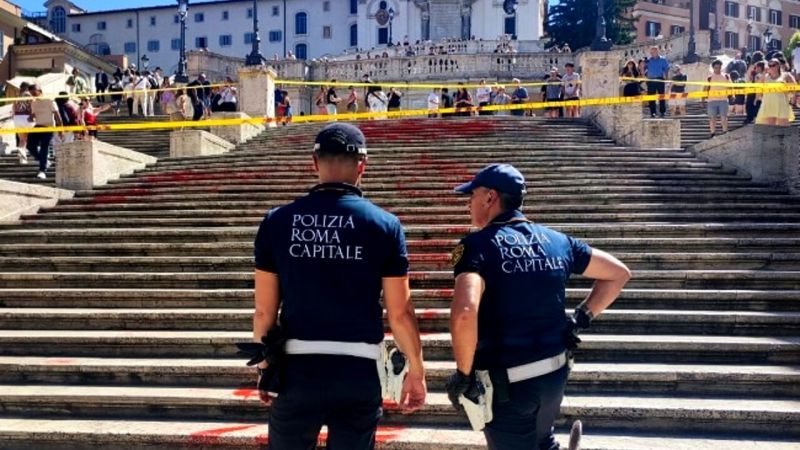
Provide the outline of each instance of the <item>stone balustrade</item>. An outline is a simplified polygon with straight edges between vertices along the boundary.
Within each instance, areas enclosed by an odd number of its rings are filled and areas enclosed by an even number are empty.
[[[526,79],[543,75],[552,65],[561,68],[568,62],[578,63],[584,50],[574,53],[555,53],[536,51],[541,43],[537,41],[512,43],[519,53],[506,54],[492,53],[500,41],[469,41],[433,45],[453,46],[451,54],[438,55],[395,56],[396,50],[389,49],[390,58],[355,59],[353,54],[326,60],[283,60],[266,62],[277,72],[277,79],[319,81],[334,79],[356,81],[365,73],[377,80],[418,82],[423,80],[508,79],[515,77]],[[658,47],[662,55],[675,62],[681,61],[688,48],[689,34],[682,34],[665,39],[653,40],[615,48],[610,52],[619,62],[620,67],[629,59],[637,60],[649,56],[649,48],[654,45]],[[204,51],[188,52],[189,73],[192,77],[203,71],[212,79],[221,79],[225,76],[234,77],[244,65],[244,59],[226,56]],[[697,55],[709,56],[710,39],[708,31],[698,31],[695,38]]]
[[[5,180],[0,180],[0,223],[15,223],[21,215],[34,214],[42,207],[53,207],[59,200],[72,198],[74,193],[72,191]]]
[[[697,144],[690,148],[697,156],[732,167],[751,176],[754,182],[767,183],[795,194],[800,194],[800,148],[797,144],[800,140],[800,130],[795,126],[784,127],[760,125],[753,125],[740,128]]]
[[[96,140],[84,140],[63,144],[56,153],[56,185],[61,188],[72,190],[88,190],[107,183],[108,181],[144,168],[147,164],[153,164],[158,160],[151,156]]]

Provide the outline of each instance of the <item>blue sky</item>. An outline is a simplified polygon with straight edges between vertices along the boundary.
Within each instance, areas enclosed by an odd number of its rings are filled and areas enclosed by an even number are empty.
[[[121,9],[141,7],[154,6],[175,5],[177,9],[176,0],[115,0],[111,1],[103,0],[71,0],[78,6],[92,12],[113,9]],[[45,10],[44,6],[45,0],[9,0],[24,9],[33,12]],[[192,3],[202,3],[202,1],[194,0],[190,0],[190,8]]]

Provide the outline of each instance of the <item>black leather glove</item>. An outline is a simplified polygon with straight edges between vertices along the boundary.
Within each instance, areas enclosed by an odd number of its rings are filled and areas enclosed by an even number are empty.
[[[572,351],[576,350],[582,341],[578,336],[581,331],[589,328],[592,320],[592,318],[585,308],[580,307],[576,309],[574,314],[566,317],[566,325],[563,338],[564,343],[567,350]]]
[[[445,387],[448,397],[452,405],[459,411],[462,407],[459,402],[459,395],[465,395],[474,388],[475,383],[474,374],[467,375],[457,370],[447,380]]]
[[[273,366],[284,353],[285,339],[279,326],[274,326],[262,339],[262,343],[250,342],[236,343],[238,350],[237,355],[250,358],[246,365],[252,366],[264,361]]]

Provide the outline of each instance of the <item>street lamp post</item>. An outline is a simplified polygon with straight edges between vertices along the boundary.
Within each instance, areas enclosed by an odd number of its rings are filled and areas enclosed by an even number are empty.
[[[598,10],[597,12],[598,16],[596,24],[596,32],[595,37],[590,47],[592,51],[607,51],[611,49],[612,43],[606,36],[606,22],[604,16],[605,7],[604,6],[604,0],[598,0]]]
[[[253,29],[252,48],[251,53],[247,55],[245,63],[248,66],[260,66],[265,59],[260,52],[260,39],[258,25],[257,0],[253,0]]]
[[[175,83],[188,83],[187,65],[186,56],[186,19],[188,11],[188,6],[189,0],[177,0],[178,4],[178,12],[180,23],[180,54],[179,61],[175,77]]]
[[[391,7],[388,11],[389,25],[389,46],[393,46],[393,20],[395,16],[395,10]]]
[[[773,35],[772,29],[768,28],[763,32],[763,37],[765,49],[765,54],[768,59],[771,57],[770,53],[772,49]]]
[[[692,63],[697,62],[698,58],[696,52],[695,27],[694,4],[694,0],[690,1],[690,33],[688,45],[687,54],[683,61],[686,63]]]
[[[712,0],[712,4],[714,5],[714,28],[711,34],[711,41],[710,50],[715,51],[720,50],[722,47],[720,39],[720,35],[719,31],[720,23],[719,16],[720,18],[720,13],[717,0]]]

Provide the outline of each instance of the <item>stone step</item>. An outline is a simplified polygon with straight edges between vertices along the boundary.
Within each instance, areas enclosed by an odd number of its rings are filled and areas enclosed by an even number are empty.
[[[632,213],[700,212],[709,214],[722,213],[734,210],[744,213],[766,210],[771,213],[800,213],[800,204],[766,203],[753,203],[724,201],[703,203],[653,202],[645,203],[587,204],[578,200],[573,203],[563,202],[557,204],[537,203],[524,208],[524,213],[537,217],[552,213],[574,212],[576,216],[581,217],[585,214],[600,214],[616,212],[621,214]],[[277,201],[252,204],[242,208],[220,202],[218,206],[203,208],[199,207],[186,209],[180,208],[168,209],[164,208],[127,210],[120,208],[116,210],[87,208],[76,211],[61,211],[54,215],[49,213],[48,218],[56,216],[61,219],[78,218],[105,218],[192,217],[196,216],[207,217],[232,217],[263,216],[264,212],[284,203]],[[455,202],[440,203],[431,198],[428,204],[419,204],[416,199],[399,199],[393,204],[375,199],[376,204],[399,216],[420,215],[451,215],[461,213],[465,210],[465,198],[454,197]],[[27,218],[32,218],[36,215],[28,215]]]
[[[12,356],[153,357],[197,358],[232,357],[236,354],[233,343],[252,339],[250,331],[151,331],[129,330],[0,330],[0,355]],[[767,337],[676,335],[630,335],[586,334],[577,353],[578,360],[589,362],[678,363],[696,364],[707,363],[760,365],[769,364],[796,364],[800,355],[800,337]],[[422,341],[426,358],[432,360],[452,360],[449,333],[422,332]]]
[[[100,228],[96,226],[77,228],[52,227],[42,230],[34,228],[34,223],[21,227],[0,227],[0,244],[40,243],[71,243],[86,242],[95,243],[118,242],[178,242],[187,243],[192,242],[207,243],[212,242],[253,241],[258,227],[191,227],[155,228],[151,227],[129,228]],[[747,239],[757,236],[768,236],[772,238],[793,239],[800,235],[800,223],[688,223],[684,224],[670,223],[628,223],[614,224],[592,223],[546,224],[556,230],[578,237],[590,237],[594,239],[612,238],[616,239],[637,238],[667,238]],[[404,226],[407,239],[460,239],[473,230],[467,225],[441,226],[436,225]]]
[[[780,208],[790,206],[800,208],[800,197],[788,196],[784,197],[748,195],[732,195],[722,203],[712,194],[684,194],[685,199],[680,198],[681,194],[589,194],[569,196],[565,195],[536,195],[537,202],[524,208],[525,212],[534,214],[547,208],[539,205],[557,205],[580,201],[579,207],[584,208],[591,206],[608,209],[613,206],[622,209],[628,208],[646,201],[662,206],[675,204],[684,205],[690,208],[700,208],[704,206],[727,206],[734,207],[738,204],[773,205]],[[260,200],[226,200],[211,201],[196,199],[185,199],[181,201],[139,202],[117,199],[121,202],[105,203],[79,201],[75,202],[61,202],[55,207],[41,209],[38,214],[92,212],[110,212],[157,211],[170,210],[186,212],[196,210],[218,210],[227,208],[233,210],[265,211],[277,202],[287,201],[290,197],[298,197],[304,194],[298,191],[295,195],[279,193],[271,194],[258,194]],[[444,197],[435,193],[420,193],[409,197],[398,191],[395,197],[372,196],[371,200],[380,206],[386,208],[411,205],[416,206],[464,206],[465,198],[454,196]],[[239,187],[230,186],[227,190],[239,191]]]
[[[54,256],[43,260],[38,257],[16,257],[0,256],[0,272],[52,271],[57,272],[198,272],[206,271],[234,272],[252,269],[254,263],[251,248],[235,255],[219,256],[211,252],[198,256],[178,255],[158,256]],[[686,251],[674,253],[661,253],[654,247],[650,253],[616,252],[615,256],[626,263],[633,271],[667,269],[702,270],[712,266],[717,270],[790,270],[800,268],[800,253],[744,252],[719,253],[701,252],[693,253]],[[411,252],[408,257],[411,268],[415,270],[448,270],[452,268],[451,251],[446,252]]]
[[[765,184],[753,183],[748,176],[731,173],[646,173],[628,173],[625,178],[616,177],[611,173],[587,173],[579,178],[565,178],[558,173],[540,173],[533,179],[526,182],[528,188],[541,190],[559,188],[618,188],[627,189],[643,187],[669,187],[679,183],[683,187],[689,188],[706,187],[712,189],[716,187],[731,187],[748,188],[757,192],[787,196],[786,192],[775,189]],[[197,188],[205,186],[221,186],[234,185],[246,187],[251,186],[269,187],[272,192],[301,192],[318,182],[310,173],[279,179],[265,176],[266,171],[231,171],[190,172],[186,170],[175,170],[156,175],[137,174],[130,176],[124,176],[117,180],[110,180],[108,184],[87,192],[81,191],[82,195],[109,190],[126,189],[159,189],[179,187]],[[470,178],[472,174],[457,176],[445,174],[440,176],[421,179],[413,177],[406,178],[399,184],[397,177],[387,180],[365,179],[361,185],[366,192],[390,190],[444,190],[451,194],[454,184]]]
[[[185,448],[250,449],[267,444],[267,428],[264,417],[256,422],[217,422],[96,419],[92,420],[58,419],[26,419],[12,418],[0,419],[0,437],[9,450],[91,450],[120,447],[133,450],[156,448]],[[780,441],[767,438],[729,436],[725,437],[693,436],[685,434],[660,433],[656,435],[631,432],[605,432],[591,431],[586,426],[581,448],[585,450],[710,450],[733,448],[740,450],[796,450],[800,440],[792,441],[783,436]],[[376,450],[479,450],[487,448],[482,433],[473,432],[462,427],[423,426],[406,427],[379,425],[376,435]],[[556,436],[561,443],[567,442],[564,420],[561,420],[560,432]],[[318,445],[325,447],[327,436],[324,428]]]
[[[128,289],[118,288],[61,288],[27,287],[16,289],[0,288],[0,307],[15,308],[142,308],[149,309],[172,308],[251,308],[253,304],[253,289],[150,289],[141,287]],[[760,311],[765,312],[786,311],[799,312],[800,307],[795,290],[660,289],[639,289],[631,288],[623,291],[613,308],[634,309],[664,309],[690,311],[716,310],[721,311]],[[452,284],[448,288],[436,289],[411,289],[411,298],[418,308],[448,308],[453,297]],[[589,288],[567,288],[566,293],[567,308],[574,308],[589,292]]]
[[[687,151],[677,150],[654,150],[615,146],[604,148],[602,154],[598,154],[595,147],[568,145],[554,149],[536,149],[526,145],[524,154],[519,153],[520,145],[494,144],[488,150],[484,145],[478,146],[467,161],[457,156],[472,152],[472,146],[459,145],[459,153],[449,154],[439,151],[433,156],[427,151],[410,150],[406,147],[399,149],[392,147],[370,146],[370,150],[376,157],[370,159],[368,167],[371,174],[376,169],[413,164],[425,168],[439,168],[462,167],[478,169],[487,163],[502,157],[505,162],[523,167],[533,166],[532,162],[540,159],[551,160],[563,158],[569,160],[583,158],[595,160],[607,160],[613,158],[641,159],[663,161],[684,160],[697,161],[696,156]],[[240,147],[226,154],[192,157],[166,158],[158,161],[159,167],[166,168],[175,166],[182,167],[192,165],[220,164],[227,161],[246,162],[261,162],[268,156],[270,160],[283,167],[294,166],[300,169],[307,169],[309,157],[301,152],[273,149],[266,153],[262,146],[248,151]],[[16,159],[0,159],[0,163],[16,164]],[[484,151],[476,151],[482,147]]]
[[[704,221],[729,223],[744,222],[779,222],[800,223],[800,212],[789,212],[755,211],[737,212],[733,211],[713,212],[694,211],[686,212],[647,212],[561,213],[554,212],[537,214],[534,218],[542,223],[563,223],[578,220],[589,222],[622,223],[670,222],[695,223]],[[232,227],[257,226],[262,222],[265,211],[252,212],[250,216],[222,217],[141,217],[63,218],[52,215],[26,216],[22,218],[26,228],[51,228],[72,227],[77,228],[100,227],[114,228],[141,227],[162,227],[169,228],[192,227]],[[465,206],[462,213],[438,213],[434,208],[431,215],[397,214],[398,219],[405,225],[440,225],[469,223],[468,213]],[[0,225],[0,229],[16,228],[16,224]]]
[[[556,164],[573,165],[596,164],[610,164],[616,166],[631,166],[642,167],[647,166],[670,167],[708,167],[719,168],[721,165],[699,160],[690,155],[673,157],[644,156],[634,152],[609,152],[599,157],[595,151],[593,155],[588,152],[584,154],[555,154],[551,153],[540,155],[533,153],[524,158],[502,157],[503,162],[511,163],[524,173],[542,167],[548,167]],[[410,173],[415,170],[420,174],[436,175],[450,173],[476,172],[492,161],[496,161],[501,157],[500,153],[495,158],[484,156],[476,160],[470,159],[469,163],[460,163],[455,160],[423,162],[414,161],[409,154],[405,159],[401,159],[402,154],[394,159],[387,154],[379,153],[369,160],[368,168],[370,176],[396,171],[402,174]],[[266,163],[271,163],[270,173],[302,172],[311,171],[310,158],[293,158],[289,160],[271,157],[271,155],[261,154],[249,156],[234,153],[225,158],[200,162],[186,161],[179,164],[173,162],[152,167],[149,171],[170,170],[193,167],[234,169],[242,167],[246,168],[262,166]],[[514,148],[508,152],[519,150]]]
[[[670,160],[658,161],[627,159],[608,159],[578,158],[572,159],[554,158],[549,160],[534,160],[530,167],[523,167],[520,171],[527,177],[535,179],[538,174],[555,172],[562,173],[567,172],[640,173],[647,170],[652,171],[657,170],[663,173],[685,171],[704,173],[714,172],[727,173],[734,173],[733,169],[723,168],[721,164],[694,160]],[[267,154],[259,161],[245,161],[240,163],[234,160],[213,164],[196,165],[192,163],[182,167],[162,167],[155,164],[136,173],[140,174],[155,175],[169,171],[179,171],[191,173],[203,173],[222,170],[232,172],[242,169],[249,171],[256,171],[274,176],[297,177],[298,170],[290,166],[285,168],[270,161]],[[401,176],[407,178],[426,176],[435,177],[442,175],[471,176],[476,170],[463,166],[455,166],[437,169],[426,169],[416,172],[413,163],[409,162],[392,170],[377,170],[366,178],[373,181],[384,176]],[[309,162],[304,171],[313,174],[312,168]]]
[[[198,331],[202,330],[221,331],[246,331],[252,329],[253,308],[151,309],[65,308],[0,308],[0,329],[15,330],[34,329],[71,330],[131,330]],[[763,312],[695,311],[665,310],[631,310],[615,308],[596,319],[587,334],[664,334],[687,335],[752,336],[800,336],[800,312],[780,311]],[[429,332],[449,332],[450,308],[428,308],[415,310],[420,328]],[[389,330],[386,323],[383,328]]]
[[[252,270],[236,272],[160,272],[156,273],[96,272],[0,272],[0,285],[6,288],[27,288],[31,286],[42,288],[172,288],[192,289],[235,288],[251,288],[253,284]],[[627,286],[630,289],[656,288],[661,289],[774,289],[779,290],[800,289],[800,271],[784,270],[636,270]],[[409,273],[411,288],[451,288],[453,284],[452,271],[413,271]],[[591,285],[591,280],[577,276],[570,281],[570,287],[586,287]]]
[[[739,396],[757,396],[763,398],[777,398],[796,397],[800,394],[800,366],[759,366],[708,364],[689,365],[661,364],[586,363],[579,361],[573,367],[567,387],[567,394],[597,394],[602,393],[649,394],[668,391],[672,395]],[[222,387],[255,388],[253,369],[245,366],[242,359],[161,359],[61,357],[0,356],[0,384],[14,384],[143,386]],[[428,388],[442,391],[446,378],[456,369],[453,361],[426,361]]]
[[[238,256],[253,253],[253,239],[240,241],[193,243],[110,242],[101,244],[83,241],[63,242],[56,242],[44,244],[6,244],[0,247],[0,257],[17,257],[100,256],[116,257],[123,256],[159,257],[176,255],[191,256]],[[755,238],[751,239],[719,238],[710,239],[698,238],[590,238],[585,241],[595,247],[616,253],[621,252],[665,252],[695,254],[707,252],[726,253],[733,253],[746,256],[750,253],[774,252],[776,255],[800,252],[800,238]],[[455,239],[431,239],[427,240],[407,239],[407,245],[410,253],[450,253],[460,240]]]
[[[285,203],[307,193],[297,188],[268,191],[269,187],[239,185],[220,188],[209,186],[194,186],[194,189],[181,191],[172,187],[145,189],[125,186],[82,193],[78,197],[60,202],[58,207],[68,207],[74,205],[89,205],[97,209],[109,208],[108,204],[121,205],[133,204],[146,205],[154,209],[164,209],[170,204],[179,204],[182,209],[188,201],[191,210],[200,208],[205,204],[262,204],[266,207],[276,202]],[[620,203],[626,195],[660,195],[673,196],[682,193],[708,200],[702,203],[707,204],[713,197],[728,193],[733,196],[742,195],[770,195],[763,189],[721,185],[709,187],[682,187],[640,186],[600,187],[585,186],[570,189],[571,193],[561,193],[534,188],[529,189],[529,195],[538,197],[540,193],[543,200],[524,207],[522,211],[529,211],[538,206],[548,203],[567,203],[584,202],[591,204]],[[380,205],[405,204],[462,205],[466,205],[466,197],[455,195],[452,191],[454,183],[449,191],[426,188],[418,190],[416,186],[400,187],[374,186],[367,193],[370,200]],[[771,203],[797,205],[797,198],[777,194]],[[149,209],[139,205],[137,209]],[[692,197],[685,202],[690,204]]]
[[[51,386],[46,390],[34,385],[17,385],[0,387],[0,402],[6,415],[18,417],[79,418],[139,418],[145,415],[152,419],[211,420],[223,417],[229,420],[255,421],[262,420],[269,409],[263,405],[254,391],[238,389],[202,388],[76,386]],[[638,432],[662,432],[677,429],[696,432],[705,431],[712,425],[716,433],[750,433],[774,437],[777,431],[788,437],[800,437],[800,402],[791,400],[749,399],[745,404],[739,399],[716,399],[687,397],[570,395],[565,398],[561,409],[562,423],[568,418],[579,417],[592,429],[634,430]],[[385,406],[382,423],[389,425],[437,424],[462,427],[468,424],[465,416],[452,408],[444,393],[433,392],[428,394],[426,405],[417,415],[402,415],[394,407]]]

